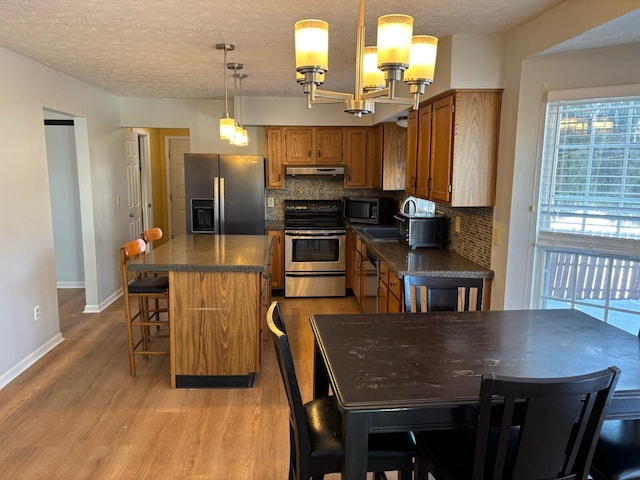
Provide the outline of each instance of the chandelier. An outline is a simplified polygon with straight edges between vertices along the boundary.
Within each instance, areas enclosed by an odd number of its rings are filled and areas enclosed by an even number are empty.
[[[420,96],[433,81],[438,39],[432,36],[422,35],[413,36],[413,18],[407,15],[395,14],[381,16],[378,20],[377,47],[365,47],[364,10],[364,0],[360,0],[358,27],[356,41],[356,62],[355,93],[345,93],[318,89],[324,82],[325,74],[328,70],[328,23],[322,20],[310,19],[298,21],[295,25],[295,46],[297,82],[303,86],[303,91],[307,96],[307,108],[311,108],[313,103],[329,103],[344,102],[345,112],[360,117],[364,114],[374,113],[374,102],[412,105],[414,109],[418,108]],[[396,82],[401,80],[408,84],[413,98],[396,98],[395,93]]]

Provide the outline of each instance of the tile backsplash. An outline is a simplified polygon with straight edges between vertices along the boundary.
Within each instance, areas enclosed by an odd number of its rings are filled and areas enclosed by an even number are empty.
[[[439,205],[435,205],[435,212],[447,217],[448,221],[450,245],[447,247],[454,252],[486,268],[490,268],[491,262],[492,237],[493,229],[493,207],[477,207],[455,208]],[[274,198],[274,208],[267,208],[266,220],[276,222],[284,220],[284,199],[341,199],[346,196],[395,196],[397,209],[408,196],[404,191],[382,192],[376,189],[345,189],[343,185],[343,179],[323,178],[306,179],[302,178],[287,178],[285,189],[267,189],[266,196]],[[460,227],[460,233],[455,231],[457,217]],[[419,208],[423,210],[422,202],[419,202]]]

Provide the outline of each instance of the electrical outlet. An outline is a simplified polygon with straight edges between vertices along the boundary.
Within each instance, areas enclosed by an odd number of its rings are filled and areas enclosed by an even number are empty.
[[[37,305],[33,307],[34,321],[38,321],[40,318],[40,309],[39,305]]]
[[[120,207],[121,205],[121,198],[122,197],[118,196],[116,198],[116,207]]]
[[[267,197],[267,207],[272,208],[274,207],[274,197]]]

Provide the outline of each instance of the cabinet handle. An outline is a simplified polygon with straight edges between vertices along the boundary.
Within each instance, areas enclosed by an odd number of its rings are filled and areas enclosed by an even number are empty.
[[[321,158],[321,150],[318,150],[318,158]]]
[[[308,152],[308,157],[311,158],[312,152],[310,149]]]

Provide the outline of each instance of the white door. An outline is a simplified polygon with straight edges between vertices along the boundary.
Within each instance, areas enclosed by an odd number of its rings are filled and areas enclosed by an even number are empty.
[[[138,151],[138,137],[137,133],[125,131],[125,156],[127,176],[127,201],[130,233],[129,238],[131,240],[138,238],[142,231],[142,211],[141,200],[140,177],[140,165]]]
[[[186,211],[184,169],[184,154],[190,152],[190,138],[172,138],[168,140],[169,164],[170,180],[169,178],[170,192],[169,191],[171,219],[170,221],[171,227],[171,238],[181,235],[186,234]]]

